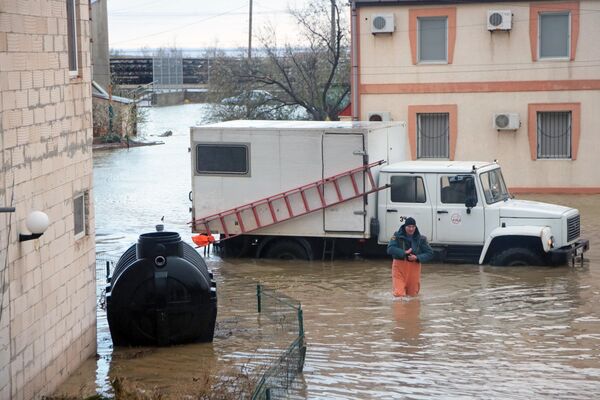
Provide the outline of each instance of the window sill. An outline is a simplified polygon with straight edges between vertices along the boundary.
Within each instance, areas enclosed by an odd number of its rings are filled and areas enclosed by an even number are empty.
[[[538,57],[538,59],[537,61],[541,62],[541,61],[560,62],[571,61],[570,57],[566,56],[568,57]]]
[[[439,61],[418,61],[417,65],[450,65],[447,60],[441,60]]]

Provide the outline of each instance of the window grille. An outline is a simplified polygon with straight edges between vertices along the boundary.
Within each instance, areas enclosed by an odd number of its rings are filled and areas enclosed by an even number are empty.
[[[562,112],[537,112],[537,158],[546,159],[567,159],[571,158],[571,147],[572,115],[570,111]]]
[[[422,113],[417,115],[417,158],[449,158],[449,113]]]

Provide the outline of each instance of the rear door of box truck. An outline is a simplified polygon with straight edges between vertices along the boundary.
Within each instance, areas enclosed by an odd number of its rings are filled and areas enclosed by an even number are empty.
[[[365,138],[363,133],[346,133],[324,132],[322,149],[323,155],[323,178],[330,177],[363,165],[363,156],[365,149]],[[365,232],[365,206],[363,196],[326,208],[324,212],[324,232]],[[340,186],[342,193],[342,198],[347,198],[353,195],[353,188],[349,176],[341,179]],[[354,176],[360,191],[364,191],[365,183],[363,173]],[[325,190],[326,198],[334,201],[337,195],[332,185]]]

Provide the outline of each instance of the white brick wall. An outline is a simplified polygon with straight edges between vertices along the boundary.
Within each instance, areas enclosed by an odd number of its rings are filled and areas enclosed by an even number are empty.
[[[95,250],[93,232],[75,242],[73,231],[73,197],[78,192],[89,191],[88,200],[92,200],[91,108],[88,5],[86,0],[79,1],[80,66],[78,78],[71,78],[68,71],[66,39],[66,2],[61,0],[2,0],[0,15],[0,103],[0,207],[13,205],[17,212],[10,214],[0,213],[0,285],[5,276],[7,285],[0,287],[2,314],[0,322],[0,399],[30,399],[49,394],[87,358],[95,355]],[[18,233],[23,231],[25,217],[34,208],[49,214],[50,226],[40,239],[18,243]],[[93,207],[89,207],[89,226],[93,227]]]

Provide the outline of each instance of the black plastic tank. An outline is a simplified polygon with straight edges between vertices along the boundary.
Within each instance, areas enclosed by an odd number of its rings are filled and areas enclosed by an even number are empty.
[[[156,345],[161,346],[192,342],[208,342],[213,340],[217,310],[216,284],[204,260],[193,247],[182,241],[180,235],[174,232],[153,232],[140,235],[137,244],[130,247],[120,258],[115,267],[107,287],[106,304],[108,322],[114,346]]]

